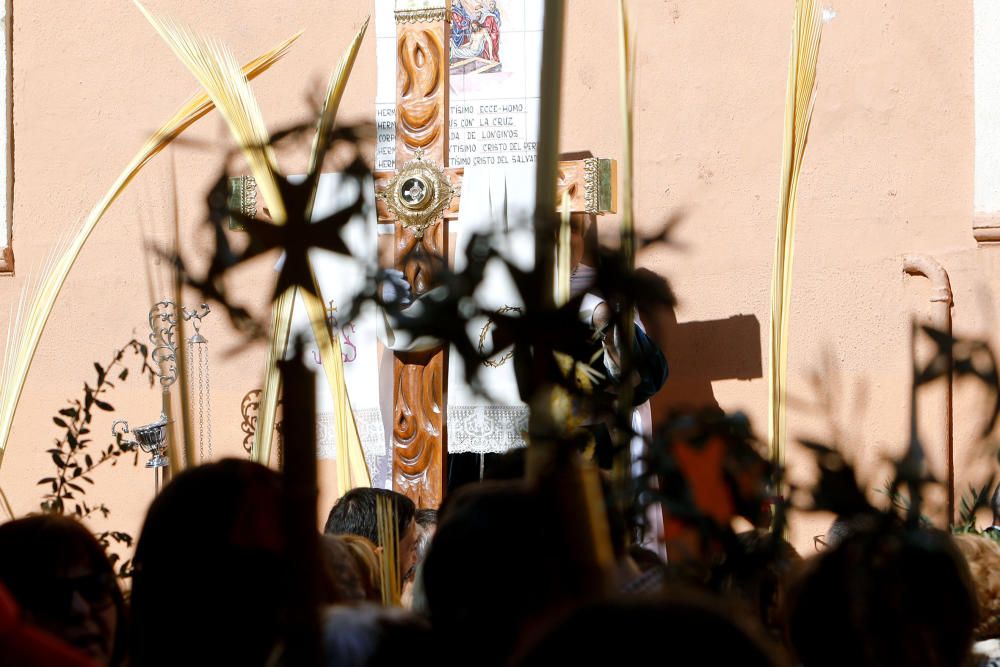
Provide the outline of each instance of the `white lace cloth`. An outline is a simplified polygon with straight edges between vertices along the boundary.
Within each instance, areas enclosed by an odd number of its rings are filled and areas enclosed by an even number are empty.
[[[382,419],[382,410],[377,408],[355,409],[354,413],[373,488],[391,488],[391,464],[385,426]],[[335,416],[331,413],[319,413],[317,417],[317,435],[318,455],[319,459],[336,459],[336,431]]]

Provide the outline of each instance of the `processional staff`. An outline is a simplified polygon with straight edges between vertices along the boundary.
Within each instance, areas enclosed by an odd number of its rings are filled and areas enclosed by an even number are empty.
[[[139,447],[152,457],[144,466],[154,470],[154,488],[157,495],[163,483],[169,480],[168,425],[172,422],[171,415],[170,389],[177,380],[177,342],[175,338],[178,321],[177,316],[177,307],[173,301],[164,300],[155,304],[148,313],[149,340],[152,345],[150,356],[157,369],[156,373],[162,389],[161,400],[161,416],[154,422],[130,430],[137,439],[124,443]],[[194,321],[195,333],[187,342],[189,346],[188,359],[192,357],[193,348],[197,347],[199,374],[198,386],[200,431],[203,445],[205,429],[204,419],[208,400],[208,374],[207,341],[200,333],[200,321],[211,312],[208,304],[201,304],[201,310],[191,310],[181,307],[180,314],[184,321]],[[129,421],[122,419],[113,421],[111,429],[112,435],[117,437],[130,432]],[[211,448],[210,423],[208,441]],[[210,406],[207,411],[210,420]]]

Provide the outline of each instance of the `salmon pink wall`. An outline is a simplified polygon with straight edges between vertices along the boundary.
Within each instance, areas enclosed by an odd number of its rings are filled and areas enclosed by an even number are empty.
[[[930,253],[949,271],[955,294],[955,331],[993,338],[1000,273],[1000,247],[977,246],[972,234],[974,157],[973,24],[971,3],[840,0],[822,44],[817,105],[801,185],[790,338],[791,436],[828,437],[829,422],[815,406],[818,388],[834,396],[834,418],[850,448],[871,472],[869,487],[880,486],[879,459],[901,446],[907,433],[909,318],[930,312],[930,286],[925,279],[903,277],[901,258],[906,253]],[[727,409],[745,410],[766,436],[769,290],[792,2],[634,0],[638,30],[637,211],[641,230],[651,231],[670,216],[682,217],[675,248],[650,250],[640,262],[671,279],[681,304],[650,323],[667,349],[673,375],[656,406],[713,401]],[[14,246],[19,274],[0,280],[0,312],[5,312],[58,239],[76,227],[148,135],[196,89],[192,79],[127,0],[15,1],[13,11]],[[50,472],[45,448],[57,433],[49,418],[114,346],[146,333],[147,286],[142,259],[145,240],[168,239],[172,216],[170,164],[175,163],[184,248],[194,256],[204,247],[204,197],[230,144],[218,117],[203,119],[172,153],[157,157],[95,231],[67,282],[39,348],[0,476],[0,482],[19,513],[36,508],[40,493],[33,483]],[[225,40],[245,61],[303,27],[307,31],[286,59],[253,84],[271,129],[304,120],[340,53],[374,3],[328,0],[150,0],[149,5]],[[572,0],[569,4],[562,147],[621,158],[617,100],[616,2]],[[217,312],[203,326],[211,345],[215,455],[241,455],[240,398],[261,382],[264,347],[242,344]],[[113,526],[136,532],[152,489],[149,471],[120,466],[101,472],[91,497],[111,505]],[[987,477],[993,464],[971,450],[982,398],[960,385],[956,393],[956,434],[961,484]],[[374,112],[375,53],[369,34],[342,106],[344,118],[371,120]],[[131,382],[111,399],[121,414],[138,423],[155,420],[160,400],[155,391]],[[261,313],[272,257],[241,273],[239,295]],[[813,517],[796,521],[792,538],[805,550],[828,519]],[[944,460],[931,423],[927,428],[935,468],[943,472]],[[802,454],[793,450],[788,460],[796,477],[810,474]],[[283,168],[302,169],[305,152],[283,157]],[[942,407],[930,393],[925,405],[933,421]],[[600,221],[604,234],[614,235],[614,218]]]

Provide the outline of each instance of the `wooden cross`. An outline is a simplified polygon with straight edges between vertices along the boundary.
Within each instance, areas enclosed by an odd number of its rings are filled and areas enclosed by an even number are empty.
[[[417,297],[436,286],[433,258],[448,258],[449,222],[457,218],[463,169],[449,169],[449,59],[451,0],[396,0],[397,49],[396,172],[375,172],[379,223],[394,223],[393,266],[404,273]],[[447,451],[447,346],[421,353],[396,353],[394,359],[392,448],[394,489],[409,496],[420,507],[438,507],[444,494]],[[616,211],[616,162],[594,158],[560,163],[559,202],[568,191],[573,212],[597,214]]]

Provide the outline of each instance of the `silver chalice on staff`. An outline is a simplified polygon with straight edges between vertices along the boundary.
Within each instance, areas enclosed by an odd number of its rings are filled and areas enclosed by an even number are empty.
[[[122,443],[139,447],[152,457],[146,462],[145,467],[154,469],[155,479],[155,492],[159,493],[163,473],[162,469],[170,464],[165,454],[166,448],[166,428],[169,422],[165,415],[161,414],[160,419],[152,423],[137,427],[131,430],[136,439]],[[113,436],[119,436],[130,432],[128,420],[114,420],[111,430]]]

